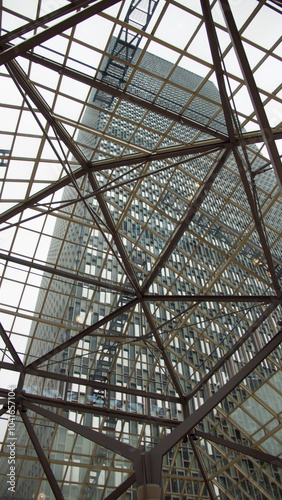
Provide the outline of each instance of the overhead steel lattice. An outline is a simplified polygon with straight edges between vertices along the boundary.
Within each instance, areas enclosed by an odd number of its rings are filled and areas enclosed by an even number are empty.
[[[243,2],[196,0],[135,0],[131,2],[114,0],[35,0],[27,2],[2,0],[0,48],[1,90],[0,170],[1,176],[1,327],[1,404],[0,499],[82,500],[141,499],[190,500],[282,500],[281,479],[281,283],[282,279],[281,210],[282,167],[281,2],[248,0]]]

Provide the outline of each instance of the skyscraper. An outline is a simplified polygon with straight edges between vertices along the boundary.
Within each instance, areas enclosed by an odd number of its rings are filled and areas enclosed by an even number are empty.
[[[278,454],[279,438],[275,413],[278,378],[276,354],[252,367],[251,362],[273,336],[274,324],[278,322],[275,278],[281,276],[281,251],[276,201],[277,191],[273,171],[254,175],[265,163],[254,151],[237,148],[245,163],[246,177],[253,189],[253,195],[265,217],[264,231],[270,240],[271,259],[265,253],[260,225],[249,207],[248,190],[244,191],[234,151],[218,152],[217,141],[228,133],[219,93],[213,83],[148,52],[136,49],[120,79],[118,91],[126,85],[125,100],[109,96],[101,86],[92,92],[85,109],[76,142],[88,162],[83,163],[84,176],[77,177],[77,157],[65,161],[65,167],[72,182],[65,190],[60,205],[36,308],[39,320],[32,330],[26,353],[25,364],[28,368],[24,388],[28,394],[21,399],[22,409],[39,412],[33,427],[44,450],[48,449],[53,473],[65,498],[102,498],[114,491],[129,476],[126,490],[133,484],[157,483],[158,471],[153,466],[154,453],[163,454],[162,485],[164,498],[247,498],[256,496],[256,483],[260,488],[261,498],[280,498],[277,462],[271,465]],[[21,465],[22,490],[26,496],[52,498],[49,485],[40,479],[40,463]],[[171,446],[162,451],[170,436],[174,436],[180,424],[207,407],[206,413]],[[214,405],[207,406],[246,366],[251,368],[239,382]],[[113,84],[108,64],[113,58],[108,54],[101,64],[97,79],[103,84]],[[88,431],[87,438],[83,433],[85,428],[98,430],[104,437],[102,442]],[[145,462],[142,475],[138,467],[140,457],[135,450],[142,450]],[[204,129],[194,149],[184,148]],[[46,412],[46,405],[62,408],[62,414]],[[205,150],[208,132],[216,138]],[[229,442],[235,446],[235,451],[221,451]],[[110,55],[117,41],[113,38],[107,50]],[[257,460],[265,460],[264,465],[255,469]],[[135,498],[135,487],[125,498]],[[25,446],[27,437],[22,435],[20,445]]]

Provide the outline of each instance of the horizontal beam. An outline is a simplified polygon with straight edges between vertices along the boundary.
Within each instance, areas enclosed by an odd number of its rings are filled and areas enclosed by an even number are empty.
[[[188,155],[208,153],[218,149],[218,143],[212,144],[203,144],[195,146],[187,146],[184,148],[167,148],[164,150],[157,153],[131,155],[116,159],[105,160],[97,162],[87,162],[88,171],[93,173],[106,170],[113,170],[120,167],[137,165],[145,162],[149,162],[176,158]],[[0,215],[0,223],[6,222],[11,218],[21,213],[26,209],[31,208],[36,204],[72,183],[69,176],[66,176],[32,196],[30,196],[28,200],[19,204]],[[84,176],[85,176],[85,165],[72,172],[72,177],[77,180]],[[71,151],[74,155],[74,150]]]
[[[112,290],[123,294],[130,295],[136,295],[132,289],[117,285],[113,283],[106,282],[96,279],[68,271],[63,270],[56,267],[49,266],[37,263],[33,261],[29,261],[7,254],[0,253],[0,260],[5,260],[6,262],[10,262],[15,263],[27,267],[31,269],[36,269],[49,274],[69,279],[75,282],[85,283],[90,285]]]
[[[5,414],[8,410],[8,408],[4,406],[0,411],[0,417]]]
[[[278,297],[274,295],[269,296],[269,295],[258,296],[254,295],[253,296],[235,295],[178,295],[144,294],[143,299],[147,301],[158,302],[197,302],[195,303],[204,302],[224,302],[245,303],[247,302],[264,303],[282,304],[282,297]]]
[[[129,387],[105,383],[93,380],[88,380],[83,378],[60,373],[56,372],[46,371],[39,369],[34,369],[26,367],[23,367],[24,373],[38,377],[61,381],[67,383],[78,384],[87,387],[91,387],[94,389],[109,392],[119,392],[125,395],[132,395],[148,399],[163,401],[168,401],[176,404],[181,402],[179,397],[161,393],[161,394],[143,390],[140,390]],[[13,371],[21,371],[20,367],[14,364],[0,361],[0,369],[3,369]]]
[[[163,417],[155,417],[151,415],[138,413],[131,411],[117,410],[109,407],[90,404],[84,404],[72,401],[69,401],[58,398],[54,398],[30,394],[26,390],[23,397],[30,402],[36,404],[73,411],[81,413],[87,413],[107,417],[111,417],[115,419],[126,420],[141,422],[145,422],[149,424],[161,426],[176,427],[179,423],[179,421]]]
[[[226,135],[223,134],[212,128],[207,125],[204,125],[183,115],[176,113],[157,104],[141,98],[124,90],[120,90],[119,88],[91,77],[84,73],[79,72],[73,69],[46,58],[30,52],[23,55],[26,59],[46,67],[51,70],[87,85],[91,88],[94,88],[118,98],[136,105],[170,119],[171,120],[182,124],[211,135],[225,141]]]
[[[213,140],[205,141],[183,147],[166,148],[155,153],[147,154],[139,154],[127,156],[116,159],[109,159],[97,162],[87,163],[90,172],[97,172],[107,170],[113,170],[122,166],[132,166],[140,163],[171,159],[188,155],[193,155],[197,154],[210,153],[221,148],[223,149],[230,148],[230,143],[211,139]],[[0,223],[6,222],[11,218],[21,213],[26,209],[32,207],[49,196],[62,189],[71,183],[69,176],[66,176],[32,196],[25,202],[19,204],[0,215]],[[263,141],[262,135],[256,132],[243,134],[243,140],[245,144],[255,144]],[[77,180],[85,175],[85,168],[79,168],[72,172],[72,176]],[[273,134],[276,139],[282,139],[282,130]],[[234,144],[240,146],[239,140]]]

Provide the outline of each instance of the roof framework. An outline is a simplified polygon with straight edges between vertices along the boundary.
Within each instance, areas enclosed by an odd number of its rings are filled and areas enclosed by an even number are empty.
[[[190,2],[153,0],[131,3],[114,0],[57,2],[54,11],[44,0],[37,0],[28,8],[2,1],[0,71],[3,84],[1,111],[4,124],[0,137],[1,201],[1,313],[1,419],[3,423],[1,484],[6,484],[11,427],[15,410],[18,433],[16,489],[11,498],[20,498],[18,491],[32,491],[35,498],[80,498],[123,499],[127,492],[150,483],[161,485],[163,498],[191,499],[252,498],[254,489],[265,499],[282,498],[281,483],[281,350],[281,185],[282,93],[277,77],[281,69],[280,2],[248,1],[243,9],[228,4],[228,0]],[[186,89],[173,76],[179,66],[203,77],[198,85],[187,92],[187,100],[177,110],[164,100],[166,87],[180,93]],[[157,91],[147,99],[133,92],[133,81],[142,74],[157,81]],[[147,53],[153,53],[172,63],[168,75],[150,72],[142,60]],[[84,122],[89,109],[103,114],[104,130]],[[75,260],[59,260],[71,245],[72,235],[80,233]],[[213,107],[213,115],[200,118],[194,112],[199,102]],[[242,225],[237,228],[222,218],[222,213],[236,213]],[[218,98],[204,90],[210,80],[218,87]],[[277,181],[266,188],[263,181],[272,169]],[[188,190],[174,189],[175,179],[185,179]],[[142,203],[150,215],[145,219],[133,208]],[[110,44],[113,36],[122,41],[127,53]],[[62,301],[61,316],[48,304]],[[137,139],[142,135],[153,137],[151,146]],[[57,248],[55,257],[47,253],[52,240]],[[64,228],[59,236],[53,236],[54,223]],[[207,210],[211,196],[216,202],[212,214]],[[67,449],[59,441],[66,428]],[[93,253],[99,261],[99,274],[91,259]],[[68,314],[80,302],[79,316]],[[116,278],[109,271],[108,263],[117,268]],[[145,195],[150,182],[155,196]],[[122,119],[124,131],[114,132]],[[162,231],[164,219],[171,230]],[[144,234],[150,235],[148,244],[144,245]],[[131,345],[137,357],[131,358]],[[213,262],[202,255],[214,256]],[[123,113],[124,102],[129,112]]]

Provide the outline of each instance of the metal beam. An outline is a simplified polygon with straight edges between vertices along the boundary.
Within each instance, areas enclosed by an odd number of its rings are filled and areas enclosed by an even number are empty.
[[[127,295],[137,295],[132,289],[110,283],[104,282],[100,280],[85,276],[86,275],[81,275],[53,267],[22,259],[8,254],[4,254],[0,253],[0,259],[22,265],[27,267],[31,269],[36,269],[41,271],[45,273],[49,273],[55,276],[60,276],[72,280],[76,282],[80,282],[99,287],[112,290]]]
[[[220,48],[211,12],[210,4],[205,0],[201,0],[201,3],[208,35],[210,48],[212,55],[218,83],[219,91],[223,107],[224,114],[231,143],[235,143],[235,136],[233,128],[233,119],[232,111],[225,87],[224,78],[220,57]],[[233,148],[233,152],[246,193],[253,217],[256,228],[260,238],[261,243],[269,269],[275,290],[279,293],[280,289],[276,275],[271,255],[258,214],[255,201],[254,201],[246,174],[244,168],[241,156],[237,148]]]
[[[53,117],[50,109],[32,84],[29,82],[27,77],[16,62],[9,62],[6,65],[10,73],[16,81],[26,93],[39,110],[58,136],[80,164],[85,174],[87,174],[90,185],[94,191],[98,191],[99,187],[98,183],[90,170],[90,165],[72,140],[66,131]],[[116,232],[115,225],[108,207],[101,194],[96,193],[96,198],[99,204],[107,225],[112,234],[113,240],[120,254],[124,270],[128,279],[132,284],[137,295],[141,298],[140,289],[139,285],[132,266],[129,260],[120,235]],[[107,243],[110,247],[110,243],[107,240]]]
[[[143,422],[154,425],[173,427],[175,427],[180,423],[177,421],[172,419],[161,417],[154,417],[147,414],[143,414],[131,411],[119,410],[112,409],[107,406],[103,406],[93,405],[92,403],[88,404],[79,403],[74,401],[69,401],[58,398],[55,398],[31,394],[25,391],[24,396],[28,401],[34,404],[38,404],[55,408],[60,408],[65,411],[73,411],[82,413],[86,413],[128,421]],[[154,399],[158,399],[156,393]],[[69,378],[66,376],[65,380]]]
[[[17,62],[13,61],[7,63],[6,66],[13,79],[17,82],[40,112],[47,121],[47,122],[53,129],[55,133],[63,142],[69,151],[81,166],[84,171],[84,175],[88,167],[88,162],[65,129],[53,116],[51,110],[40,94],[31,83],[26,75]],[[71,182],[70,178],[68,183]]]
[[[182,219],[164,248],[147,278],[144,281],[141,291],[143,295],[154,281],[158,274],[161,268],[166,262],[172,252],[185,231],[199,209],[202,203],[208,194],[212,184],[216,177],[219,173],[223,165],[226,161],[231,150],[227,148],[222,154],[220,159],[214,165],[207,176],[205,181],[198,191],[191,205],[184,215]]]
[[[0,369],[15,371],[20,372],[22,368],[21,369],[20,365],[15,365],[17,364],[1,361],[0,362]]]
[[[107,203],[105,201],[102,195],[98,192],[95,196],[98,202],[106,223],[111,232],[113,240],[116,246],[122,261],[124,268],[126,274],[129,281],[133,286],[135,290],[135,293],[140,300],[141,298],[140,287],[133,267],[130,261],[124,245],[122,241],[122,238],[116,230],[115,224],[114,222]],[[94,191],[99,191],[99,185],[96,179],[93,174],[88,167],[85,167],[88,178],[90,185]]]
[[[282,468],[282,461],[279,457],[268,454],[257,449],[251,448],[247,446],[235,443],[232,441],[203,432],[196,429],[192,433],[204,439],[218,444],[236,451],[244,455],[248,455],[260,461],[269,463],[274,466]]]
[[[144,312],[156,342],[159,350],[160,350],[161,354],[171,378],[171,381],[174,386],[176,391],[183,402],[184,397],[183,390],[178,377],[173,367],[169,356],[163,344],[161,337],[158,332],[154,321],[147,303],[143,301],[142,305]]]
[[[180,397],[172,396],[168,394],[160,394],[130,387],[116,385],[83,378],[60,373],[24,367],[25,373],[37,377],[49,378],[49,379],[81,385],[99,390],[116,392],[120,392],[123,394],[128,394],[150,399],[157,399],[161,401],[169,401],[173,403],[181,403]],[[20,371],[20,369],[17,365],[0,361],[0,368],[12,371]]]
[[[261,295],[263,296],[255,295],[251,296],[241,295],[180,295],[175,295],[147,294],[145,293],[143,296],[143,300],[155,302],[198,302],[196,303],[205,302],[225,302],[244,303],[248,302],[261,303],[272,303],[277,305],[282,303],[282,297],[278,297],[275,295]]]
[[[196,460],[197,461],[205,483],[207,489],[210,496],[211,500],[216,500],[216,496],[211,481],[209,481],[206,471],[202,458],[199,453],[193,440],[190,435],[189,437],[190,443],[194,453]]]
[[[245,53],[242,41],[234,20],[228,1],[229,0],[219,0],[228,31],[231,38],[236,55],[252,102],[260,127],[261,131],[268,153],[276,174],[277,180],[281,192],[282,194],[282,167],[280,158],[270,125],[260,97],[248,59]]]
[[[45,354],[39,358],[28,365],[27,364],[27,368],[35,368],[39,365],[51,358],[68,347],[69,347],[83,338],[88,335],[90,335],[97,329],[103,326],[110,321],[124,312],[128,310],[139,302],[139,299],[135,298],[125,305],[119,308],[108,315],[94,324],[83,330],[77,334]]]
[[[175,113],[156,104],[137,97],[123,90],[121,90],[107,83],[94,79],[86,74],[63,65],[44,57],[31,52],[29,52],[22,55],[24,58],[48,68],[60,74],[68,77],[97,89],[103,91],[116,97],[132,103],[175,121],[210,134],[218,139],[211,139],[207,141],[203,141],[197,146],[192,145],[187,147],[193,149],[193,147],[202,148],[207,142],[211,146],[216,144],[220,147],[225,148],[229,146],[230,142],[226,140],[226,136],[206,126],[204,126],[182,115]],[[240,139],[236,136],[234,144],[235,146],[259,143],[265,140],[259,131],[249,132],[240,131]],[[272,131],[273,139],[276,140],[282,139],[282,131],[273,130]],[[171,149],[166,147],[166,150]],[[109,162],[110,160],[104,160]]]
[[[7,398],[8,398],[9,389],[8,391],[8,389],[0,388],[0,397]]]
[[[205,22],[206,29],[209,41],[209,44],[213,60],[219,91],[220,96],[224,114],[226,125],[231,143],[235,143],[235,136],[233,124],[232,113],[230,104],[226,90],[225,85],[220,55],[220,48],[213,19],[212,17],[210,3],[205,0],[201,0],[201,5]]]
[[[121,1],[122,0],[102,0],[89,7],[82,10],[45,30],[40,32],[15,46],[14,46],[3,51],[0,55],[0,65],[7,63],[16,57],[19,56],[32,49],[53,37],[73,27],[79,23],[104,10]]]
[[[194,154],[211,153],[219,148],[226,149],[230,148],[230,142],[219,142],[212,140],[210,141],[204,141],[200,144],[181,147],[167,148],[156,153],[125,156],[119,159],[112,159],[89,163],[89,167],[90,171],[95,172],[106,170],[112,170],[121,166],[131,166],[140,163],[169,159],[186,155]],[[19,204],[0,215],[0,223],[7,221],[11,218],[21,213],[26,209],[31,207],[42,200],[58,191],[71,183],[69,176],[65,177],[32,196],[24,203]],[[247,133],[243,135],[243,140],[245,144],[253,144],[264,141],[261,135],[256,132],[253,134]],[[85,175],[85,170],[80,168],[71,173],[76,180]],[[275,139],[282,139],[282,132],[276,132],[274,135]],[[240,141],[236,140],[235,145],[241,145]]]
[[[5,406],[0,410],[0,417],[5,414],[8,410]]]
[[[105,500],[116,500],[131,486],[133,485],[136,480],[136,476],[134,472],[130,477],[129,477],[122,483],[111,492],[108,496],[103,499]]]
[[[20,413],[25,426],[31,440],[40,462],[56,499],[57,500],[64,500],[64,498],[61,489],[60,489],[49,463],[46,457],[29,419],[27,416],[26,412],[20,409]]]
[[[252,194],[247,176],[244,167],[241,156],[237,148],[233,148],[233,152],[238,168],[245,191],[250,207],[256,229],[259,236],[262,247],[265,257],[268,268],[271,276],[274,288],[278,295],[281,296],[281,292],[279,282],[275,270],[270,249],[267,241],[265,233],[262,226],[261,219],[258,213],[257,206]]]
[[[70,13],[77,9],[87,6],[97,0],[72,0],[70,3],[58,9],[36,19],[7,33],[3,34],[0,38],[0,46],[3,47],[3,45],[16,38],[24,34],[41,26],[43,26],[48,22],[52,21]]]
[[[282,340],[282,329],[249,361],[249,362],[207,401],[200,406],[196,411],[187,418],[155,447],[150,452],[155,460],[157,461],[181,440],[189,434],[206,415],[211,411],[255,369],[272,351],[278,347]]]
[[[24,366],[23,365],[22,362],[17,353],[11,341],[3,327],[1,323],[0,324],[0,335],[2,338],[16,365],[20,367]]]
[[[60,74],[81,82],[91,87],[123,100],[124,100],[165,117],[174,121],[211,135],[221,140],[226,140],[226,135],[217,131],[211,127],[202,124],[183,115],[176,113],[157,104],[138,97],[125,90],[121,90],[117,87],[101,81],[63,65],[42,56],[28,52],[22,56],[29,60],[45,67]]]
[[[119,159],[113,159],[90,163],[88,165],[91,172],[97,172],[105,170],[113,170],[121,166],[128,166],[137,165],[140,163],[156,161],[164,159],[169,159],[186,155],[208,152],[208,153],[218,149],[218,144],[215,143],[211,145],[188,146],[184,148],[173,148],[168,151],[162,151],[157,153],[126,156]],[[0,223],[6,222],[11,218],[23,212],[25,209],[30,208],[44,199],[62,189],[71,183],[71,180],[69,176],[65,176],[65,177],[32,196],[25,202],[18,205],[0,215]],[[85,175],[85,171],[82,167],[72,172],[73,178],[77,180]]]
[[[271,304],[260,316],[245,333],[242,337],[240,337],[236,343],[231,347],[228,350],[222,357],[213,367],[189,393],[186,397],[186,401],[189,401],[202,387],[232,356],[250,337],[255,331],[269,316],[275,309],[278,305]]]
[[[133,462],[137,459],[141,453],[139,449],[117,440],[105,434],[99,432],[70,420],[58,414],[33,404],[27,399],[21,396],[20,400],[25,407],[49,420],[74,432],[91,441],[124,457]]]

